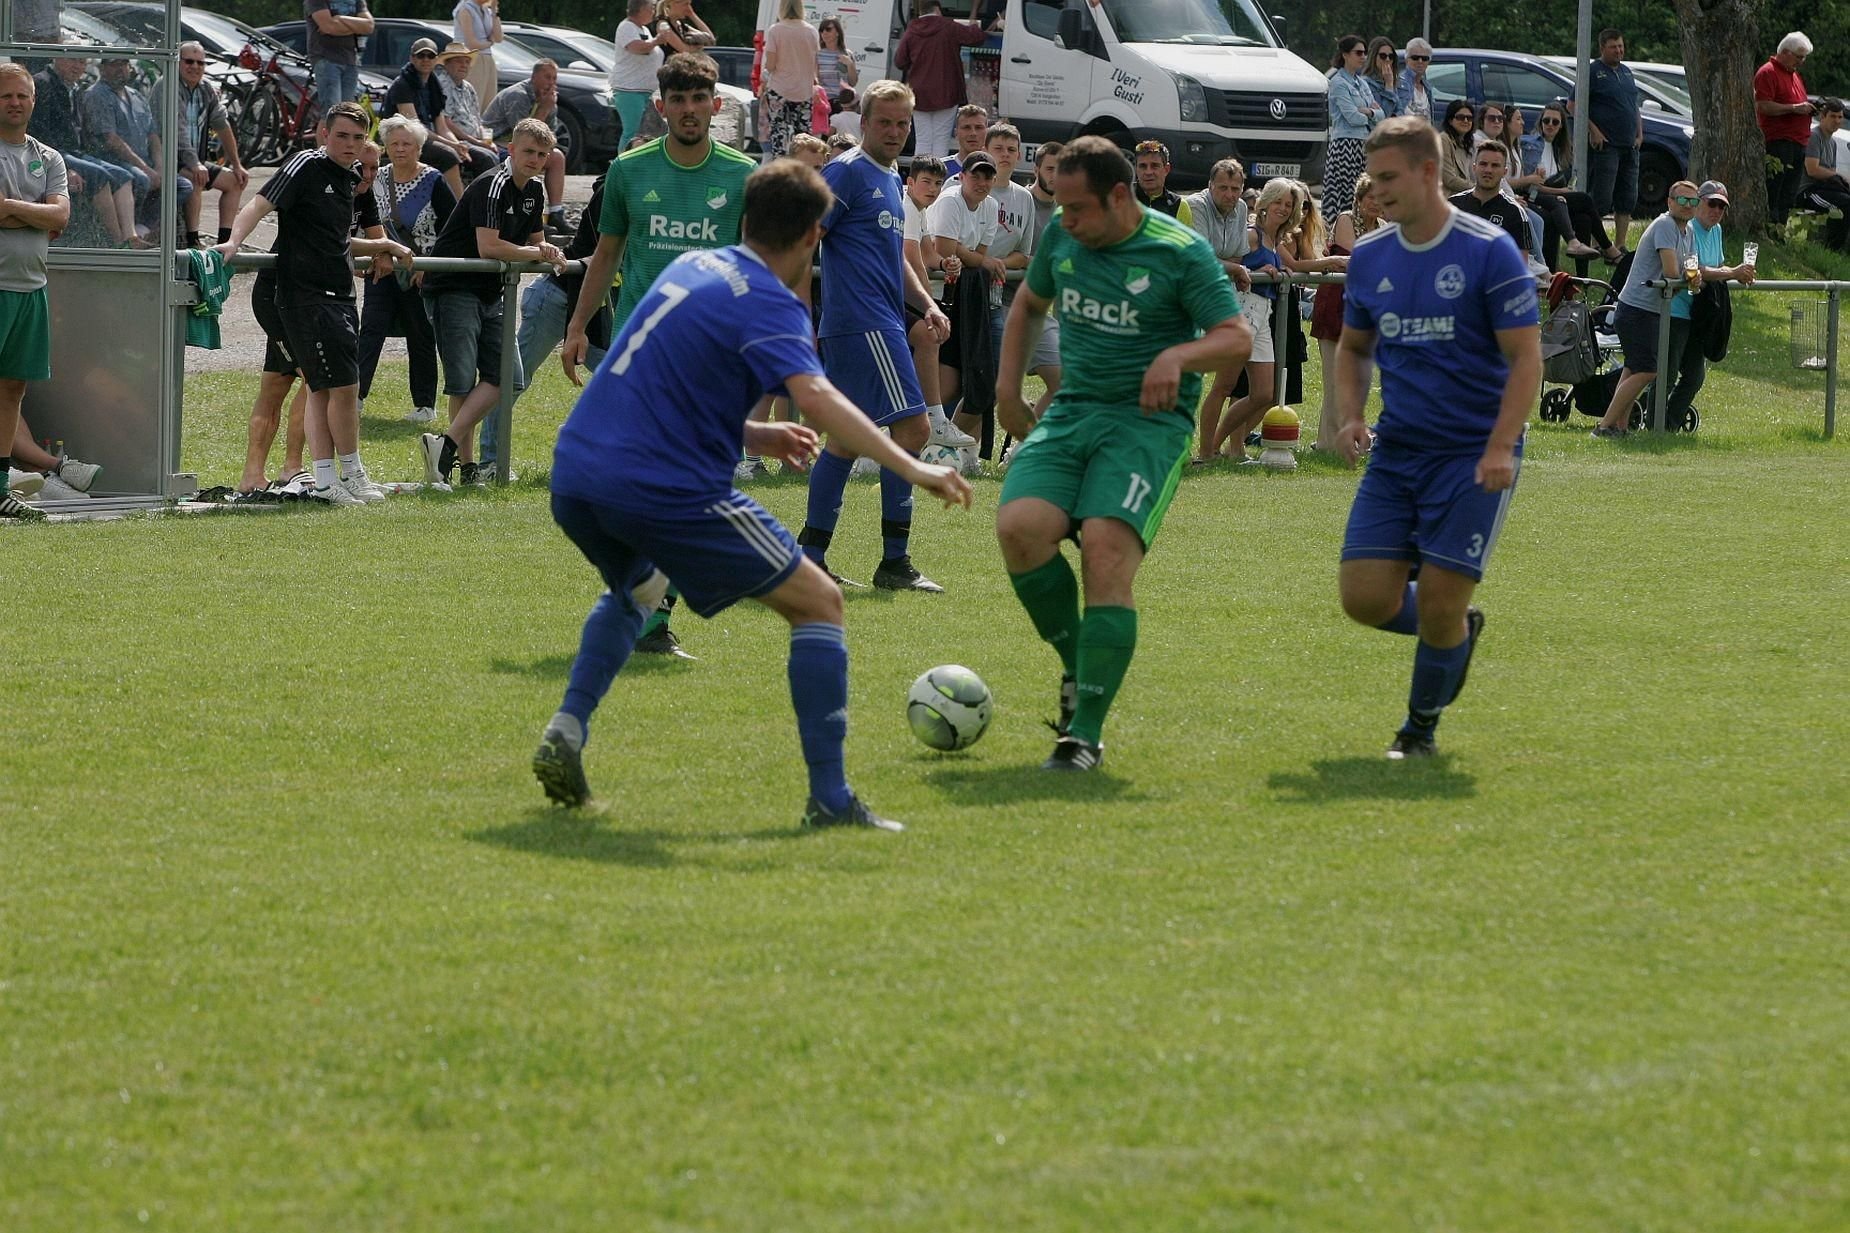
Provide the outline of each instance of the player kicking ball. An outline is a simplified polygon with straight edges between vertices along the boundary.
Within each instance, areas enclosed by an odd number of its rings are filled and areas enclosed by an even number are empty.
[[[1038,246],[1006,323],[997,386],[997,418],[1019,441],[1001,493],[997,532],[1011,584],[1039,635],[1057,651],[1062,667],[1057,743],[1045,769],[1088,772],[1102,764],[1102,726],[1134,653],[1138,624],[1132,583],[1186,467],[1203,374],[1244,363],[1253,343],[1225,273],[1208,244],[1191,229],[1136,202],[1132,165],[1110,140],[1088,135],[1064,147],[1055,170],[1056,223]],[[1050,308],[1059,320],[1062,385],[1038,423],[1021,394],[1025,366]],[[1077,529],[1084,580],[1083,616],[1078,582],[1060,546]]]
[[[560,527],[599,572],[608,588],[590,612],[560,710],[546,725],[532,770],[551,800],[578,807],[591,797],[581,763],[591,715],[629,657],[646,614],[642,605],[670,579],[696,613],[709,618],[742,599],[755,598],[791,623],[788,678],[811,789],[803,824],[901,830],[901,824],[877,816],[849,789],[844,772],[848,662],[840,589],[768,512],[731,482],[741,449],[802,469],[815,459],[819,435],[806,424],[748,422],[748,414],[768,395],[787,395],[807,421],[952,505],[970,506],[972,489],[953,469],[923,464],[889,440],[823,376],[813,344],[808,309],[792,291],[805,281],[833,195],[817,173],[792,159],[780,159],[751,174],[746,184],[742,244],[685,254],[670,265],[643,296],[561,430],[551,480],[553,514]]]
[[[1407,719],[1386,752],[1390,759],[1432,757],[1442,710],[1458,697],[1485,621],[1472,601],[1505,519],[1521,464],[1524,424],[1537,396],[1542,370],[1535,280],[1508,233],[1447,203],[1440,186],[1436,131],[1423,118],[1401,116],[1376,127],[1366,143],[1367,170],[1385,218],[1396,224],[1358,241],[1347,271],[1344,326],[1335,367],[1339,451],[1351,465],[1372,450],[1363,413],[1371,362],[1381,370],[1383,406],[1370,461],[1350,512],[1339,573],[1342,607],[1358,623],[1417,638]]]

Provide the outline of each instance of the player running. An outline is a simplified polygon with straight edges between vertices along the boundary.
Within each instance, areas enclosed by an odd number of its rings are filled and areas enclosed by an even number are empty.
[[[613,308],[612,333],[622,330],[644,294],[669,264],[685,252],[734,244],[739,240],[745,181],[758,164],[747,155],[710,139],[710,125],[719,105],[717,64],[705,54],[681,53],[670,57],[656,73],[660,96],[657,106],[669,129],[665,136],[619,155],[611,164],[605,182],[597,248],[586,263],[582,289],[567,326],[561,360],[573,385],[581,384],[576,370],[586,357],[588,324],[604,302],[620,259],[622,280]],[[637,650],[690,659],[667,624],[677,595],[671,589],[643,628]]]
[[[823,224],[820,349],[827,376],[879,426],[887,427],[900,450],[914,456],[930,439],[930,426],[907,335],[906,301],[923,313],[926,326],[940,343],[948,339],[951,326],[904,255],[904,191],[894,166],[912,126],[913,96],[908,86],[883,80],[869,87],[863,99],[863,143],[830,162],[822,172],[836,198]],[[909,539],[913,507],[912,482],[891,466],[880,473],[884,555],[871,580],[879,589],[941,592],[943,587],[920,574],[909,558]],[[824,568],[856,454],[851,441],[831,435],[811,474],[806,522],[799,539],[807,555]]]
[[[807,420],[949,503],[971,504],[971,487],[950,468],[925,465],[890,441],[820,373],[807,308],[791,290],[805,283],[831,195],[820,175],[794,160],[781,159],[752,174],[746,184],[744,242],[737,246],[689,253],[675,261],[643,296],[561,430],[551,478],[554,519],[598,570],[608,588],[590,612],[560,710],[548,723],[533,759],[533,771],[550,798],[573,807],[590,799],[581,759],[591,715],[628,658],[654,592],[671,579],[695,611],[709,618],[741,599],[756,598],[792,625],[788,677],[811,788],[804,825],[904,829],[874,813],[849,789],[843,769],[848,665],[840,590],[761,505],[732,486],[741,446],[801,469],[815,457],[818,435],[804,424],[747,422],[748,413],[768,394],[787,394]]]
[[[1360,240],[1348,265],[1344,328],[1334,369],[1339,413],[1338,450],[1352,465],[1372,447],[1363,412],[1372,361],[1381,371],[1384,408],[1369,464],[1350,512],[1339,575],[1343,608],[1358,623],[1417,638],[1407,719],[1386,752],[1390,760],[1433,756],[1440,714],[1460,693],[1485,619],[1471,601],[1503,525],[1519,472],[1525,422],[1538,393],[1542,370],[1535,282],[1518,247],[1500,227],[1452,208],[1439,187],[1437,134],[1422,117],[1401,117],[1378,125],[1364,148],[1375,197],[1392,226]]]
[[[997,531],[1012,586],[1040,636],[1054,647],[1062,663],[1058,741],[1045,769],[1087,772],[1101,765],[1103,724],[1135,649],[1138,619],[1131,590],[1135,574],[1156,534],[1186,463],[1203,374],[1245,362],[1253,341],[1224,272],[1209,245],[1189,227],[1137,204],[1131,164],[1110,140],[1088,135],[1064,147],[1055,174],[1056,221],[1037,248],[1006,324],[997,390],[997,417],[1020,440],[1003,486]],[[1050,307],[1059,322],[1063,385],[1037,424],[1020,389],[1027,359]],[[1076,578],[1059,546],[1078,529],[1086,595],[1082,617]]]

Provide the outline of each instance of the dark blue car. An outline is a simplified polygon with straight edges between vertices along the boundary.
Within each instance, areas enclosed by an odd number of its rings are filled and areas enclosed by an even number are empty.
[[[1575,84],[1571,69],[1524,53],[1493,50],[1448,48],[1435,50],[1427,78],[1435,116],[1454,98],[1462,97],[1479,106],[1486,101],[1515,104],[1525,110],[1528,134],[1536,132],[1535,121],[1540,108],[1558,99],[1573,100]],[[1687,121],[1648,106],[1643,110],[1644,140],[1639,163],[1638,198],[1633,217],[1650,218],[1663,211],[1670,184],[1687,176],[1694,129]]]

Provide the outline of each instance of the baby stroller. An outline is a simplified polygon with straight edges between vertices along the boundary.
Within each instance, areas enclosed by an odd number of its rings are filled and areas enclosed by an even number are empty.
[[[1540,330],[1545,384],[1538,414],[1546,422],[1565,422],[1575,410],[1594,419],[1603,418],[1622,374],[1622,363],[1617,362],[1621,348],[1612,324],[1618,304],[1613,283],[1556,273],[1546,294],[1550,314]],[[1655,387],[1647,387],[1630,409],[1627,426],[1635,432],[1649,422]],[[1665,424],[1670,431],[1695,431],[1700,417],[1693,407],[1677,422]],[[1613,273],[1614,283],[1622,283],[1633,255],[1628,252]]]

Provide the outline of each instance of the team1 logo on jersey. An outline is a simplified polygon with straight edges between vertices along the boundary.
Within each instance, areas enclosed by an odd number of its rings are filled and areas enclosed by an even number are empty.
[[[1453,316],[1405,317],[1389,312],[1378,318],[1377,328],[1381,338],[1400,341],[1405,344],[1423,344],[1431,342],[1451,342],[1456,337],[1456,320]]]
[[[1458,298],[1465,290],[1465,275],[1460,265],[1454,263],[1443,267],[1436,275],[1434,285],[1435,290],[1441,297],[1449,300]]]
[[[723,187],[709,187],[707,191],[706,202],[708,208],[714,210],[724,209],[729,199],[728,191]]]
[[[661,215],[650,215],[647,233],[652,239],[656,238],[683,241],[698,244],[717,246],[720,242],[718,228],[711,218],[688,221],[667,218]]]
[[[1131,301],[1123,300],[1113,303],[1105,303],[1084,295],[1075,288],[1065,288],[1061,292],[1060,313],[1062,320],[1069,319],[1091,323],[1113,333],[1134,334],[1139,332],[1139,310]]]
[[[1141,267],[1130,267],[1127,272],[1125,290],[1134,295],[1139,295],[1148,289],[1151,283],[1151,275],[1149,270]]]

